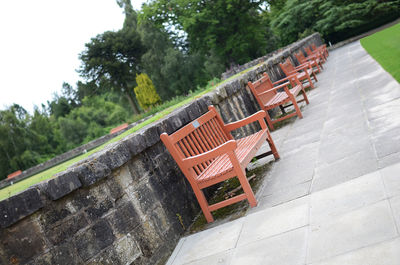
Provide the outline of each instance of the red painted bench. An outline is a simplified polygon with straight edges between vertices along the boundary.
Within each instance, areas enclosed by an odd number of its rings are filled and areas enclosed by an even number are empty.
[[[291,76],[280,80],[276,82],[272,83],[268,75],[264,73],[262,78],[253,82],[248,82],[248,86],[249,86],[260,107],[266,112],[266,117],[268,125],[271,130],[275,130],[273,124],[296,115],[300,118],[303,117],[300,109],[298,106],[297,102],[306,101],[307,105],[309,102],[306,93],[302,84],[298,79],[296,75]],[[268,115],[268,110],[272,109],[279,106],[285,107],[293,105],[295,109],[295,112],[285,115],[277,119],[272,120],[269,114]],[[301,91],[303,95],[303,100],[296,101],[296,97]],[[284,106],[284,104],[292,102],[290,105]],[[280,92],[277,90],[282,90],[284,91]]]
[[[23,171],[19,170],[17,171],[16,171],[12,173],[7,176],[7,179],[10,179],[15,177],[23,173],[21,172]]]
[[[260,111],[242,120],[225,124],[219,114],[213,106],[209,106],[209,111],[189,124],[172,134],[163,133],[160,137],[172,156],[191,185],[207,221],[211,222],[214,220],[211,212],[234,203],[247,199],[251,207],[257,206],[257,202],[245,174],[245,169],[263,143],[267,141],[272,150],[257,157],[259,158],[273,154],[275,159],[279,159],[279,155],[270,134],[264,119],[265,115],[265,111]],[[202,189],[216,184],[233,177],[237,177],[244,191],[244,193],[212,205],[209,205],[203,193]],[[259,131],[249,136],[235,140],[231,134],[232,131],[254,122],[258,122],[262,128]]]
[[[323,53],[325,58],[327,58],[329,55],[329,53],[326,47],[326,44],[324,44],[320,46],[317,47],[314,43],[310,45],[312,46],[311,47],[314,51],[318,50],[322,52]]]
[[[296,67],[293,66],[289,58],[288,57],[284,63],[280,63],[280,66],[283,71],[287,77],[289,76],[296,75],[296,76],[303,84],[304,85],[303,81],[308,81],[308,84],[306,84],[305,88],[309,87],[314,88],[313,81],[312,83],[311,76],[312,76],[315,81],[318,81],[316,77],[316,75],[313,70],[310,63],[305,63],[300,65]]]
[[[306,47],[305,50],[305,51],[307,54],[307,56],[313,56],[319,59],[323,63],[325,63],[326,59],[327,59],[324,53],[320,50],[316,50],[312,51],[310,47]]]
[[[310,63],[312,68],[315,70],[312,70],[316,73],[322,72],[321,71],[322,68],[323,70],[322,62],[320,59],[315,56],[309,56],[305,57],[303,53],[300,50],[297,54],[296,52],[295,55],[296,58],[300,64],[304,64],[308,62]]]
[[[118,126],[112,129],[111,129],[109,134],[112,134],[123,130],[127,128],[128,127],[128,123],[124,123],[124,124]]]

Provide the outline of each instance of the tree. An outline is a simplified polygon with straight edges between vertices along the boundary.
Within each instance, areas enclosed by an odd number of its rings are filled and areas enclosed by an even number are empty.
[[[214,55],[224,62],[225,66],[229,66],[232,62],[241,64],[257,57],[265,54],[268,40],[266,25],[262,23],[260,7],[263,1],[223,0],[196,0],[192,1],[184,0],[155,0],[143,6],[143,14],[142,16],[152,21],[160,27],[167,25],[166,31],[170,33],[175,31],[174,40],[181,31],[185,31],[183,35],[187,40],[190,52],[199,52],[203,55],[208,56],[212,50]]]
[[[400,16],[400,0],[388,0],[382,1],[372,0],[360,1],[342,0],[338,1],[332,0],[312,0],[308,1],[300,0],[287,0],[284,5],[278,1],[278,7],[272,8],[271,25],[276,35],[280,37],[281,45],[286,45],[309,33],[316,31],[320,32],[324,38],[334,43],[362,33],[395,19]]]
[[[82,65],[78,72],[88,80],[96,83],[97,85],[106,86],[119,92],[126,96],[134,112],[140,113],[135,101],[134,95],[130,88],[135,85],[135,76],[140,70],[140,58],[146,49],[142,44],[136,28],[126,27],[121,30],[114,32],[109,31],[92,38],[90,43],[85,44],[86,50],[81,53],[79,57],[82,61]]]
[[[136,82],[138,86],[134,88],[134,91],[141,107],[146,110],[153,106],[158,104],[162,101],[160,97],[157,93],[153,84],[153,83],[146,73],[142,73],[142,74],[136,76]]]

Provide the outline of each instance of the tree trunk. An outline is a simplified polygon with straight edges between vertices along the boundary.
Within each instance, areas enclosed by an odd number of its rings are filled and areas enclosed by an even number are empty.
[[[134,100],[131,95],[127,92],[125,94],[133,111],[135,115],[136,114],[139,114],[140,112],[140,111]]]

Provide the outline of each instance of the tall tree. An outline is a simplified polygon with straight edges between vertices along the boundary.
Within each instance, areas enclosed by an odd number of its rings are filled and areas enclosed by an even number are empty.
[[[314,31],[320,32],[325,39],[334,43],[362,33],[383,24],[393,20],[400,16],[400,0],[384,0],[380,1],[374,0],[357,1],[347,0],[312,0],[308,1],[300,0],[287,0],[283,6],[281,1],[277,1],[277,7],[274,7],[274,2],[272,2],[272,17],[271,24],[276,34],[280,37],[281,45],[286,45],[297,40],[297,39]]]
[[[153,0],[148,4],[143,6],[143,16],[151,20],[161,27],[167,25],[167,32],[178,34],[183,31],[188,35],[182,34],[186,38],[191,52],[199,52],[206,56],[211,51],[222,60],[227,67],[232,63],[244,63],[250,60],[266,53],[268,38],[266,29],[267,25],[263,25],[260,18],[261,12],[261,6],[265,1],[222,0],[221,0]]]
[[[109,31],[92,38],[90,43],[85,44],[86,48],[80,55],[82,63],[79,73],[89,81],[94,81],[97,85],[107,86],[125,95],[129,101],[132,108],[135,113],[140,113],[137,104],[132,88],[136,85],[135,80],[135,75],[141,71],[140,62],[140,58],[146,49],[142,44],[140,37],[136,29],[136,13],[132,10],[123,29],[116,32]]]

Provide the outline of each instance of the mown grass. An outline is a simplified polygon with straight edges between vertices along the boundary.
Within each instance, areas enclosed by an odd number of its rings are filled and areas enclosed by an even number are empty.
[[[169,114],[176,109],[185,105],[207,93],[213,90],[217,87],[225,83],[230,81],[239,76],[258,66],[258,64],[241,72],[223,81],[218,83],[219,80],[216,79],[209,81],[207,86],[192,93],[186,96],[177,97],[161,105],[156,107],[148,112],[132,119],[131,122],[142,119],[149,116],[155,115],[114,138],[102,145],[85,153],[32,176],[0,190],[0,200],[3,200],[26,189],[31,186],[52,177],[56,174],[65,170],[75,163],[78,162],[99,151],[109,144],[119,140],[162,118]]]
[[[397,24],[374,34],[364,38],[360,40],[361,44],[372,57],[388,72],[400,83],[400,23]]]

